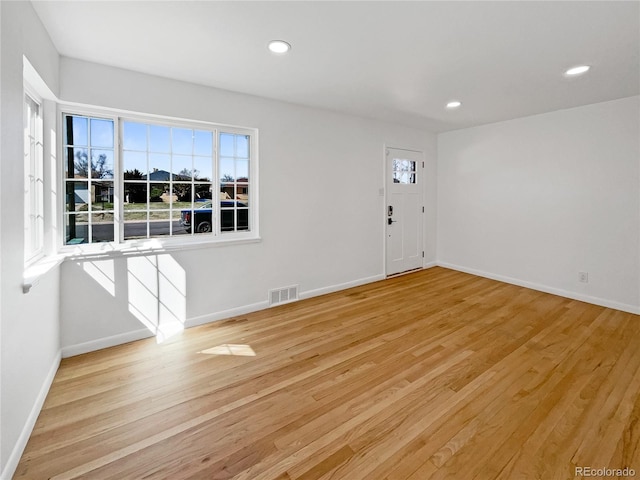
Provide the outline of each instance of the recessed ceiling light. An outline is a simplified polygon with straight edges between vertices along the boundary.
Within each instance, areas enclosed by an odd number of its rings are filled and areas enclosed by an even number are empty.
[[[290,44],[282,40],[274,40],[270,42],[269,41],[268,47],[269,49],[272,53],[281,54],[287,53],[291,48]]]
[[[570,77],[580,75],[586,73],[590,68],[590,66],[586,65],[583,65],[579,66],[573,67],[565,71],[564,75]]]
[[[461,102],[456,100],[455,101],[451,101],[446,104],[446,108],[449,109],[453,109],[457,108],[461,106]]]

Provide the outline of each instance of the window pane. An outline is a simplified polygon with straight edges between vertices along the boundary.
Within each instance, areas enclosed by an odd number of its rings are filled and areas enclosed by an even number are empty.
[[[235,156],[239,158],[243,158],[245,159],[249,158],[249,137],[244,135],[235,135],[236,145],[236,149]]]
[[[148,170],[147,165],[147,154],[144,152],[123,151],[123,165],[124,179],[146,179]]]
[[[249,164],[248,160],[236,160],[236,176],[238,182],[247,182],[249,177]]]
[[[174,180],[183,181],[192,179],[192,172],[193,168],[191,156],[177,155],[172,155],[172,171],[174,176]]]
[[[113,179],[113,150],[103,150],[91,149],[91,174],[92,178],[103,179]]]
[[[173,202],[182,203],[187,202],[189,207],[191,207],[192,197],[192,192],[193,188],[191,183],[173,183]]]
[[[172,154],[182,154],[191,155],[193,152],[193,130],[188,129],[176,128],[172,128]]]
[[[235,153],[234,142],[234,135],[230,134],[225,134],[223,132],[220,136],[220,156],[232,157]]]
[[[234,160],[229,158],[220,158],[220,168],[219,166],[220,173],[220,182],[233,182],[235,179],[235,169]]]
[[[86,117],[68,116],[66,118],[66,141],[67,145],[84,146],[88,146],[88,120]]]
[[[68,245],[88,243],[89,239],[88,228],[87,214],[82,214],[76,215],[73,214],[69,215],[65,215],[65,243]]]
[[[114,239],[114,225],[113,221],[114,217],[113,212],[101,212],[99,213],[95,213],[91,215],[92,231],[92,242],[112,242]]]
[[[148,189],[146,183],[130,182],[125,181],[124,186],[124,203],[125,201],[124,210],[136,210],[140,209],[145,210],[147,209],[148,198],[147,195]]]
[[[125,121],[123,125],[123,149],[128,150],[136,150],[143,151],[147,150],[147,126],[144,124],[133,122]]]
[[[248,209],[244,208],[238,208],[236,211],[236,223],[238,231],[245,231],[249,230],[248,219]]]
[[[212,132],[208,131],[200,131],[196,130],[194,133],[194,155],[207,156],[211,157],[213,152],[213,137]]]
[[[170,153],[171,149],[171,135],[170,128],[165,126],[149,125],[149,150],[153,152],[166,153]]]
[[[160,205],[156,208],[169,208],[170,196],[169,192],[170,188],[168,183],[151,183],[150,186],[149,198],[150,204],[150,208],[153,208],[153,204]]]
[[[65,203],[66,205],[65,212],[83,211],[87,211],[90,199],[89,190],[89,182],[66,182],[66,196]]]
[[[171,228],[170,211],[152,211],[150,214],[149,231],[150,237],[159,236],[167,236],[171,234]]]
[[[91,188],[92,210],[96,211],[99,210],[113,210],[114,208],[113,204],[114,198],[114,183],[111,181],[93,181],[91,184]]]
[[[222,201],[221,204],[220,217],[221,215],[221,232],[235,231],[235,210],[233,207],[235,202],[229,201]]]
[[[124,240],[140,238],[147,238],[147,212],[130,212],[125,210],[124,215]]]
[[[193,226],[191,223],[191,218],[193,218],[191,209],[185,209],[178,210],[173,210],[171,214],[172,222],[172,231],[173,235],[187,235],[192,233]]]
[[[213,206],[212,202],[206,202],[201,205],[196,204],[196,207],[193,211],[193,222],[194,233],[200,234],[204,234],[209,233],[213,231]]]
[[[150,153],[149,156],[149,176],[150,180],[155,181],[168,181],[170,178],[170,156],[165,154],[158,154]]]
[[[236,184],[236,191],[235,198],[239,201],[238,206],[248,206],[249,198],[249,188],[247,184]]]
[[[211,201],[213,189],[212,184],[208,183],[195,183],[194,186],[194,200],[197,204],[199,202],[201,203],[207,201]]]
[[[220,200],[231,199],[235,198],[235,188],[234,184],[224,183],[220,185]]]
[[[102,119],[90,119],[91,135],[91,147],[100,147],[113,148],[114,144],[114,126],[113,121]]]
[[[213,166],[211,157],[194,157],[194,180],[208,181],[212,181],[213,177]]]
[[[67,161],[65,165],[66,169],[66,178],[89,178],[89,173],[88,150],[85,148],[67,148]]]

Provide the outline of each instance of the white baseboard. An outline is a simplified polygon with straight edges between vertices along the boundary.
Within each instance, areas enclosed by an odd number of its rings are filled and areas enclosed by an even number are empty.
[[[152,332],[147,329],[141,329],[135,331],[127,332],[78,344],[63,347],[62,352],[62,357],[65,358],[122,344],[154,336]],[[193,327],[236,316],[242,315],[269,308],[269,304],[267,300],[260,302],[190,318],[185,321],[185,328]],[[299,298],[302,299],[309,298],[350,288],[381,280],[385,278],[382,274],[317,289],[310,290],[300,293]]]
[[[62,347],[62,357],[65,358],[90,352],[146,338],[152,337],[154,335],[150,330],[145,328],[145,329],[136,330],[94,340],[78,344]]]
[[[236,316],[242,315],[269,308],[269,301],[263,301],[240,307],[225,310],[188,319],[185,324],[185,327],[188,328]],[[300,300],[335,292],[362,285],[384,279],[384,275],[378,275],[369,277],[317,289],[309,290],[299,293]]]
[[[310,298],[335,292],[355,287],[385,279],[384,275],[381,274],[352,281],[321,288],[304,291],[299,293],[299,298],[302,299]]]
[[[438,263],[435,261],[430,261],[432,262],[428,262],[423,265],[423,269],[427,269],[432,268],[438,266]]]
[[[265,309],[269,306],[267,301],[263,301],[243,306],[212,313],[190,318],[185,323],[185,328],[188,328],[205,324],[224,319],[240,315],[246,314]]]
[[[634,314],[640,314],[640,306],[631,305],[569,291],[506,276],[491,273],[445,262],[437,262],[438,266],[495,280],[519,286],[576,300],[596,305],[623,311]]]
[[[21,433],[8,459],[4,469],[0,474],[0,480],[10,480],[15,473],[22,455],[35,425],[38,417],[59,367],[62,356],[60,351],[58,351],[43,383],[25,423]]]

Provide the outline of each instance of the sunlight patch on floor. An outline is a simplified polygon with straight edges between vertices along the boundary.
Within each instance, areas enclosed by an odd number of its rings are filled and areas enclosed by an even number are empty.
[[[202,354],[217,355],[247,356],[256,356],[255,352],[249,345],[239,344],[224,344],[197,352]]]

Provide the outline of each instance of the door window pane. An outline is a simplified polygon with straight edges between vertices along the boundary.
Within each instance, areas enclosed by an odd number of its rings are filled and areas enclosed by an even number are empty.
[[[416,184],[416,166],[417,162],[409,160],[403,159],[393,159],[392,163],[393,175],[393,182],[403,184]]]

